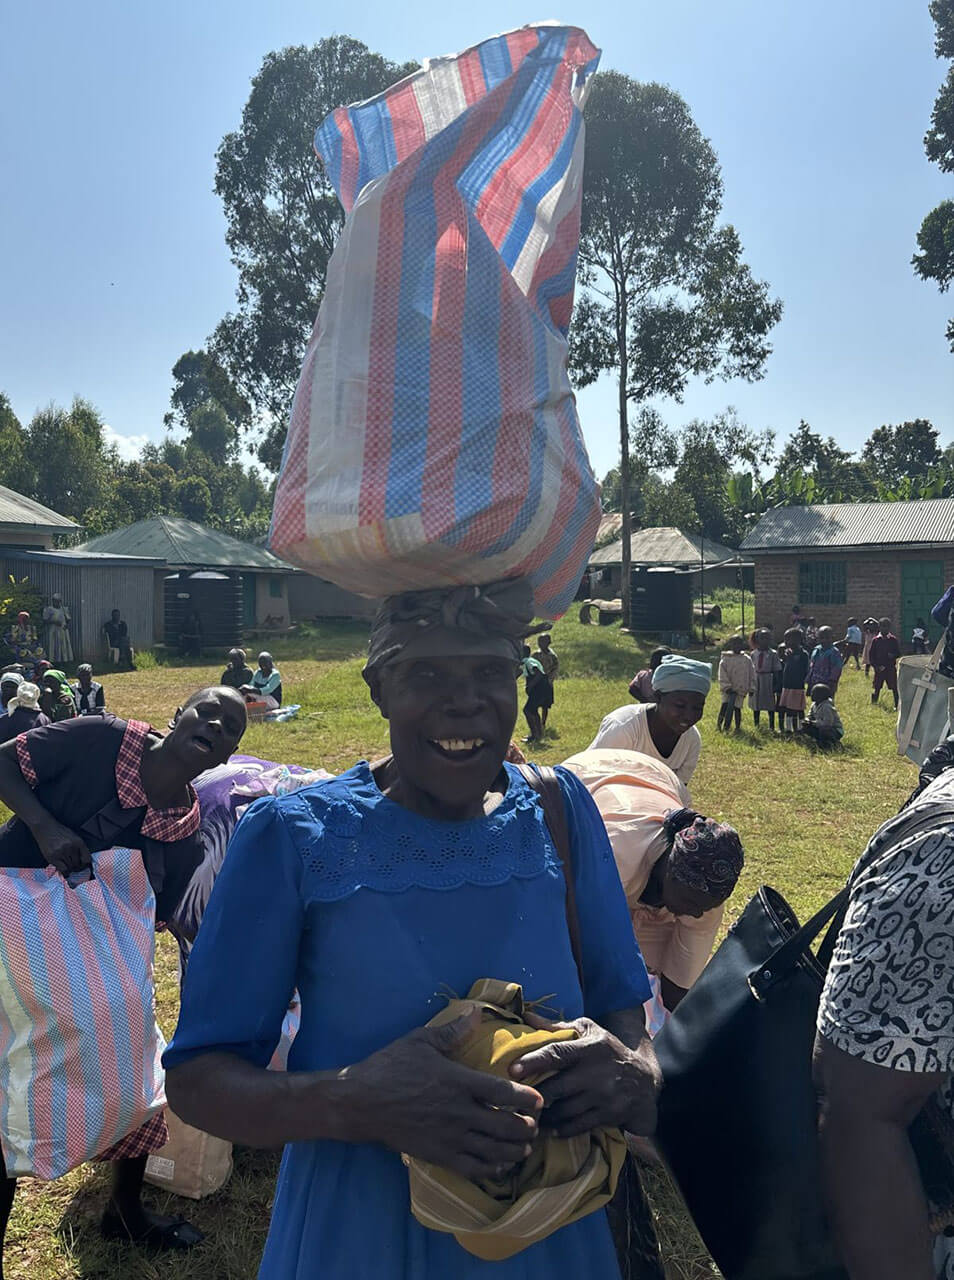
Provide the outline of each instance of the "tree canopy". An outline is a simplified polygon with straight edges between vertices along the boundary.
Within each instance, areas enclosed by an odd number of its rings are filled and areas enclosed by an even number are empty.
[[[945,292],[954,278],[954,200],[943,201],[925,216],[917,236],[919,252],[914,255],[912,262],[916,272],[922,279],[935,281],[941,292]],[[929,128],[924,139],[926,155],[945,173],[954,173],[954,63],[952,63],[938,92]],[[935,50],[938,58],[954,60],[954,0],[931,0],[929,8],[936,27]],[[954,352],[954,318],[947,325],[947,336]]]
[[[271,470],[278,471],[290,407],[306,343],[314,323],[323,290],[327,265],[343,220],[342,209],[313,148],[315,129],[338,106],[373,96],[416,68],[416,63],[400,67],[348,36],[331,36],[312,46],[295,46],[267,54],[255,79],[238,128],[225,136],[218,150],[215,190],[222,199],[227,223],[226,238],[238,274],[237,309],[224,317],[210,339],[210,352],[266,426],[259,444],[259,457]],[[221,405],[232,416],[230,405]]]
[[[571,367],[578,386],[586,386],[607,371],[615,372],[619,387],[620,497],[623,519],[623,601],[627,611],[629,590],[629,529],[631,509],[630,409],[659,396],[680,400],[691,377],[759,379],[770,348],[768,335],[781,316],[781,305],[742,260],[741,240],[733,227],[718,224],[724,190],[715,151],[696,125],[683,98],[664,85],[639,82],[613,71],[596,75],[586,104],[587,158],[584,179],[579,278],[581,293],[571,334]]]

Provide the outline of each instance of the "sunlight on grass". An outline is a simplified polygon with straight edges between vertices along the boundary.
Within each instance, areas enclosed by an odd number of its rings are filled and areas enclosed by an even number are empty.
[[[748,855],[742,880],[725,913],[730,924],[762,881],[779,888],[803,919],[836,891],[878,823],[895,811],[914,782],[914,769],[895,754],[893,710],[886,704],[872,708],[865,676],[851,669],[844,677],[837,701],[847,731],[843,749],[829,753],[755,729],[746,710],[741,734],[716,734],[717,696],[711,695],[701,727],[705,747],[691,790],[696,808],[737,825]],[[89,1165],[50,1187],[24,1182],[12,1218],[5,1261],[8,1280],[253,1280],[266,1231],[277,1161],[271,1153],[239,1152],[234,1177],[222,1193],[196,1204],[153,1193],[158,1208],[183,1213],[209,1234],[209,1242],[192,1255],[153,1259],[100,1242],[95,1226],[105,1197],[105,1173]],[[326,625],[309,634],[277,640],[272,651],[283,674],[285,701],[303,704],[299,718],[284,725],[252,725],[241,750],[264,757],[340,771],[362,757],[376,758],[387,751],[387,726],[371,703],[360,673],[367,629],[352,624]],[[547,740],[534,757],[551,765],[588,746],[604,713],[628,702],[627,684],[655,641],[624,635],[618,627],[581,626],[574,611],[551,632],[562,670]],[[137,672],[103,675],[110,709],[162,726],[191,691],[220,677],[222,662],[195,666],[153,661]],[[648,1176],[672,1280],[703,1280],[716,1274],[666,1179]],[[177,1005],[176,950],[168,936],[159,939],[157,984],[160,1020],[167,1035],[173,1031]],[[720,641],[741,622],[735,602],[724,602],[722,626],[711,632],[709,648],[692,652],[717,661]]]

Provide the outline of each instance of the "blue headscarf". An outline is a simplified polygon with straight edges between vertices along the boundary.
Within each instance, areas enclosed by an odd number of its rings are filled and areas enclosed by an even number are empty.
[[[708,694],[712,681],[712,670],[710,664],[677,654],[669,654],[664,657],[652,676],[652,687],[655,692],[664,693],[676,691],[698,692],[704,695]]]

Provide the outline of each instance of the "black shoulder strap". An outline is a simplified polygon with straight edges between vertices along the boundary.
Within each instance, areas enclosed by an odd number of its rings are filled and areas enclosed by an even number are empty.
[[[576,899],[574,872],[565,801],[558,777],[553,769],[546,766],[534,766],[522,764],[517,766],[524,779],[540,798],[550,835],[561,862],[566,888],[566,918],[571,946],[582,990],[584,981],[583,970],[580,927]]]
[[[879,827],[853,870],[845,887],[778,948],[765,963],[749,975],[749,987],[758,998],[791,970],[827,922],[831,922],[816,959],[824,972],[829,966],[847,911],[851,888],[859,876],[877,857],[944,820],[954,822],[954,802],[940,801],[906,809]]]

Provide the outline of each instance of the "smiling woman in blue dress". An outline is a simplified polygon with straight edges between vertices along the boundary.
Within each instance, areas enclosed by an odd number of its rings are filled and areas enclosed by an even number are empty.
[[[373,628],[365,677],[390,731],[392,756],[291,795],[258,800],[239,824],[190,959],[179,1025],[166,1057],[168,1095],[178,1115],[208,1131],[251,1146],[286,1146],[260,1277],[271,1279],[369,1277],[379,1280],[563,1280],[618,1280],[616,1255],[604,1211],[591,1212],[504,1261],[486,1262],[465,1251],[453,1236],[426,1229],[412,1216],[403,1153],[475,1179],[505,1176],[525,1158],[542,1126],[567,1137],[609,1124],[646,1134],[653,1129],[658,1073],[640,1009],[649,989],[605,830],[582,782],[558,770],[572,848],[584,997],[567,925],[565,880],[536,792],[505,758],[515,721],[520,648],[533,614],[528,585],[510,581],[487,587],[412,593],[386,601]],[[464,995],[483,976],[520,983],[528,1001],[542,1000],[572,1021],[580,1036],[546,1064],[555,1074],[537,1089],[520,1084],[520,1063],[506,1079],[465,1068],[451,1059],[474,1029],[469,1025],[424,1029],[450,991]],[[291,992],[301,992],[302,1021],[285,1076],[267,1071]]]

